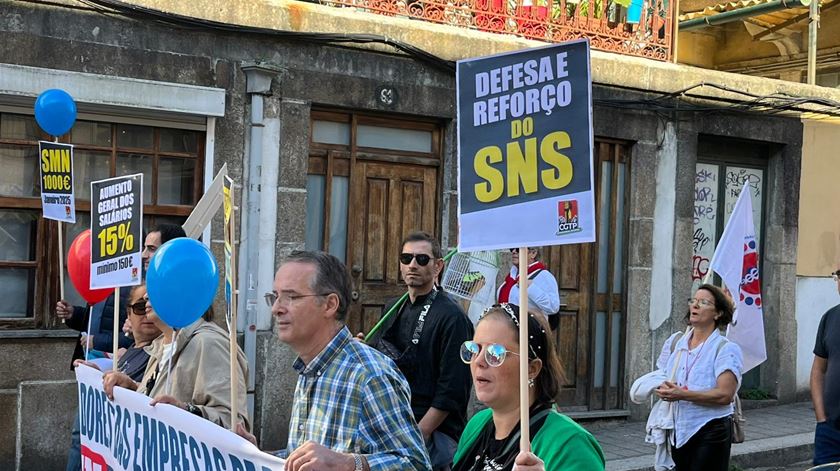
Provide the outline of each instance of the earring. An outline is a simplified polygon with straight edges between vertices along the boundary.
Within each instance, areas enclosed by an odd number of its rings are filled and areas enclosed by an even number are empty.
[[[528,381],[528,385],[531,389],[532,388],[535,386],[535,380],[533,378],[529,378]]]

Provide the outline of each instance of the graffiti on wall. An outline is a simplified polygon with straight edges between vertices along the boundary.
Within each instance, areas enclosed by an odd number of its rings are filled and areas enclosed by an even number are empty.
[[[692,272],[693,290],[697,288],[709,272],[709,266],[719,236],[718,227],[722,232],[725,221],[729,218],[742,188],[746,182],[753,201],[754,221],[756,221],[756,242],[760,242],[764,171],[760,169],[727,166],[718,164],[696,163],[693,220],[694,225],[692,255]]]

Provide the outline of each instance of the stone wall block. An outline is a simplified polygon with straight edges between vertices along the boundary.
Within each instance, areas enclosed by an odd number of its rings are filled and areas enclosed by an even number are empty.
[[[37,367],[13,367],[0,370],[0,389],[16,389],[21,381],[46,380],[65,380],[74,378],[73,373],[70,369],[72,356],[77,340],[77,336],[74,331],[68,331],[68,338],[30,339],[0,339],[0,356],[6,365],[30,365],[34,359],[39,359]]]
[[[75,380],[71,381],[41,381],[23,382],[18,386],[20,420],[21,426],[20,433],[21,451],[16,469],[25,470],[51,470],[63,469],[66,464],[67,450],[69,446],[72,422],[75,417],[78,404],[78,396]],[[44,413],[47,407],[51,413]]]
[[[289,188],[306,188],[306,182],[308,165],[310,126],[310,105],[306,102],[295,100],[282,100],[279,111],[281,122],[280,155],[280,165],[279,186]]]
[[[262,379],[257,384],[255,394],[255,416],[254,421],[256,428],[260,433],[259,439],[260,449],[275,450],[285,448],[288,440],[288,427],[291,416],[291,406],[298,375],[292,367],[293,362],[297,356],[289,347],[281,343],[273,332],[260,332],[257,338],[258,378]]]
[[[0,392],[0,445],[0,469],[7,470],[11,470],[15,469],[16,452],[18,405],[18,389],[2,389]]]

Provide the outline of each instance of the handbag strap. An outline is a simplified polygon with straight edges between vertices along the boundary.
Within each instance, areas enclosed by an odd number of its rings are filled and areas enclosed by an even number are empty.
[[[669,376],[669,381],[673,382],[675,378],[677,368],[678,368],[682,352],[680,349],[677,353],[671,373]],[[679,336],[674,338],[671,345],[671,354],[673,354],[677,343],[691,331],[687,329],[686,331]]]
[[[500,454],[500,456],[503,456],[510,452],[513,446],[517,444],[521,435],[521,427],[516,433],[508,437],[508,442],[503,450]],[[549,414],[552,410],[551,408],[547,408],[540,411],[532,416],[529,421],[530,426],[529,430],[533,429],[533,425]]]

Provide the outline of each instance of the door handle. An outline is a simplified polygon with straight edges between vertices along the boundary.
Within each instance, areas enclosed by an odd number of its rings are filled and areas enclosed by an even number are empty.
[[[351,269],[352,273],[354,276],[358,276],[362,271],[362,269],[360,265],[354,264]]]

